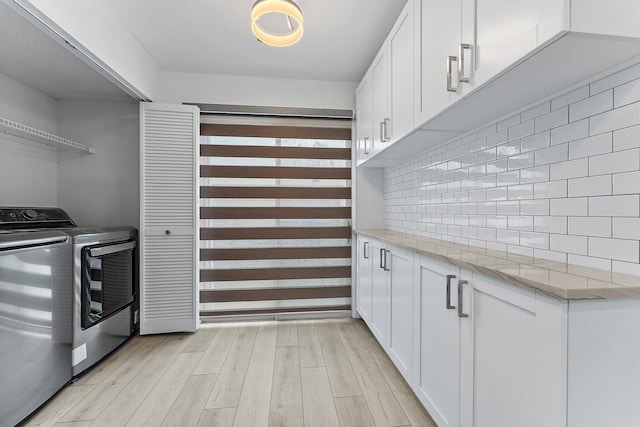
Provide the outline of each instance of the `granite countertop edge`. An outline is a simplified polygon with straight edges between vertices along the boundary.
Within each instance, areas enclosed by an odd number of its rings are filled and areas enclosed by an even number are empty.
[[[620,274],[536,258],[489,250],[479,247],[469,246],[446,241],[405,234],[378,229],[353,230],[356,235],[368,236],[396,246],[452,264],[516,286],[540,292],[550,296],[566,300],[625,299],[640,298],[640,277]],[[555,273],[568,282],[587,282],[588,286],[562,287],[530,277],[503,270],[534,271],[548,276]],[[478,264],[461,258],[465,257],[483,257],[494,262],[495,267]]]

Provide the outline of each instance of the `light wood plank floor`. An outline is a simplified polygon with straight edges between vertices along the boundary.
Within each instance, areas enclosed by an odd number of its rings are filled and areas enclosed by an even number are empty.
[[[327,426],[356,427],[414,426],[435,427],[433,422],[363,322],[355,319],[328,319],[324,320],[253,322],[203,325],[197,333],[135,337],[109,358],[62,391],[28,420],[26,426],[82,427],[87,426],[208,426],[231,427]]]

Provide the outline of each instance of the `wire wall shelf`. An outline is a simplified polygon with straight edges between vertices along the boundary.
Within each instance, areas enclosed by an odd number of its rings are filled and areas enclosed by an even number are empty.
[[[71,148],[89,153],[95,153],[95,149],[94,147],[83,144],[49,133],[9,120],[0,117],[0,132],[9,134],[34,141],[39,143],[43,143],[52,146]]]

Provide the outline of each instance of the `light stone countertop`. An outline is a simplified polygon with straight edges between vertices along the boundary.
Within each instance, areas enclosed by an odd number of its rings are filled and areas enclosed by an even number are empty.
[[[505,282],[567,300],[593,299],[640,298],[640,277],[628,275],[541,259],[491,250],[434,239],[420,237],[377,229],[353,230],[356,234],[375,238],[387,243],[407,249]]]

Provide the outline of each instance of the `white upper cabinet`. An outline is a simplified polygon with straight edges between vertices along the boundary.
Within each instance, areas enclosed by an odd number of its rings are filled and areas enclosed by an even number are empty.
[[[480,85],[528,54],[544,43],[568,30],[568,2],[544,0],[512,0],[508,2],[501,0],[463,0],[463,12],[467,18],[465,28],[473,50],[472,69],[474,85]]]
[[[593,0],[410,0],[395,25],[369,72],[373,81],[373,129],[374,148],[362,166],[385,167],[410,158],[430,148],[517,111],[578,84],[583,84],[603,73],[617,70],[640,54],[640,11],[640,2],[628,0],[599,1]],[[414,35],[412,44],[405,35],[410,26]],[[413,72],[407,71],[406,65],[412,63]],[[413,51],[413,59],[409,58],[408,51]],[[387,78],[387,93],[383,88]]]
[[[414,94],[414,44],[413,21],[413,2],[409,1],[400,15],[391,32],[387,43],[390,67],[390,119],[386,130],[389,142],[392,143],[404,136],[414,128],[413,98]]]
[[[372,138],[373,144],[370,153],[374,155],[385,147],[390,139],[389,132],[390,125],[389,104],[388,57],[387,50],[383,47],[374,60],[371,70],[372,98]]]
[[[357,89],[356,98],[356,127],[358,135],[357,163],[358,165],[379,152],[390,144],[400,139],[414,129],[414,60],[413,1],[410,0],[402,11],[389,35]]]
[[[359,165],[368,158],[372,147],[372,91],[371,87],[370,74],[367,74],[358,87],[356,91],[356,164]]]
[[[416,73],[419,77],[420,90],[416,92],[417,101],[416,106],[418,122],[422,123],[438,111],[447,106],[450,102],[458,97],[461,91],[461,86],[458,81],[458,48],[461,43],[461,1],[441,0],[416,0],[416,36],[420,49],[417,54],[416,61]]]

